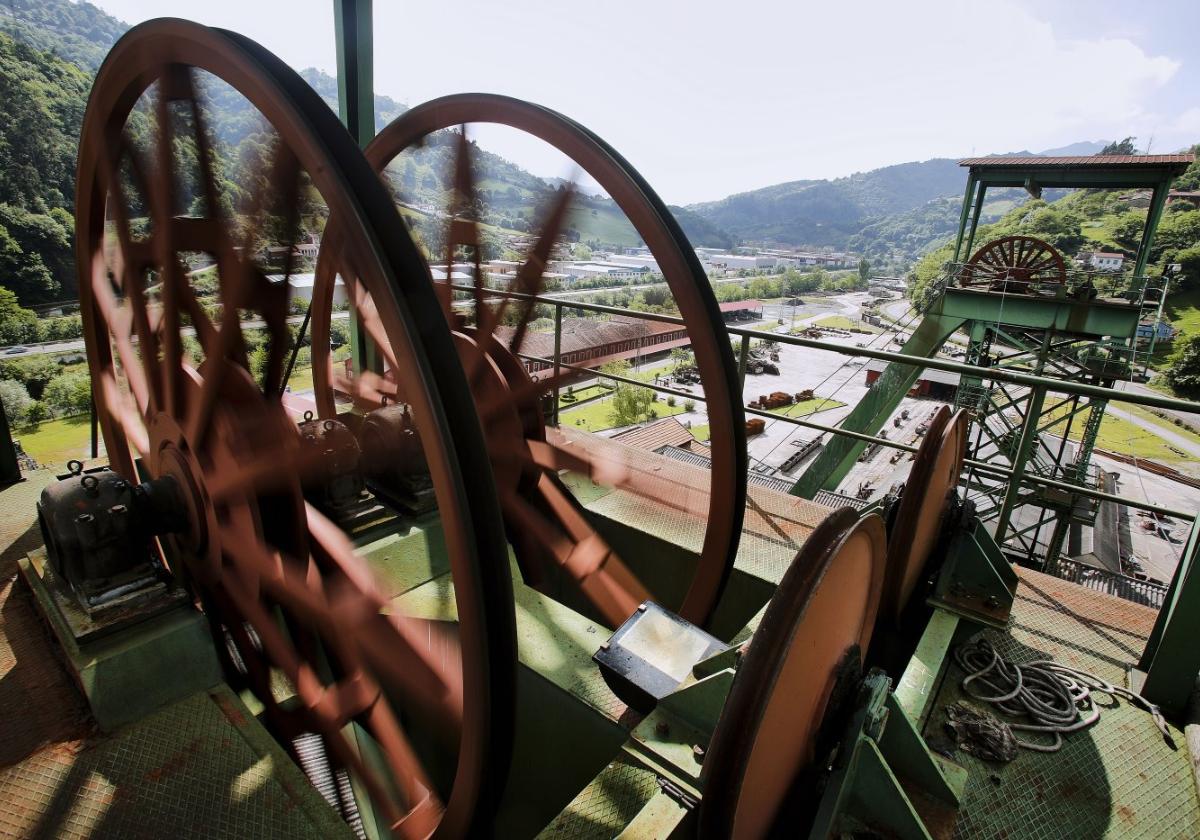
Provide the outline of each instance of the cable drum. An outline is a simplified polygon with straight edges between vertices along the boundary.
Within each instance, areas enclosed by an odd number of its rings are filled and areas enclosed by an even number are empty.
[[[1050,745],[1017,739],[1019,746],[1033,751],[1056,752],[1061,748],[1064,734],[1084,730],[1100,718],[1100,709],[1093,700],[1092,692],[1123,698],[1149,712],[1168,744],[1174,749],[1175,745],[1158,707],[1128,689],[1116,686],[1091,674],[1045,659],[1019,664],[1004,659],[987,638],[979,636],[954,650],[955,661],[967,674],[961,684],[962,690],[974,699],[988,703],[1008,716],[1029,719],[1029,723],[1008,723],[1009,729],[1053,735]]]

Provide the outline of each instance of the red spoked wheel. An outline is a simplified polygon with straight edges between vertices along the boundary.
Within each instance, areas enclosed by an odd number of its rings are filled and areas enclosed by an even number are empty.
[[[1050,244],[1030,236],[1017,235],[1004,237],[985,244],[971,258],[961,273],[959,284],[964,287],[986,287],[991,291],[1030,292],[1040,286],[1060,285],[1066,283],[1066,267],[1061,254]]]
[[[590,523],[581,505],[558,476],[567,469],[669,506],[704,530],[699,564],[681,603],[666,604],[694,623],[705,624],[713,612],[734,562],[745,504],[747,460],[743,413],[735,362],[711,287],[683,233],[663,203],[625,160],[587,129],[553,111],[508,97],[469,94],[447,97],[413,108],[384,129],[365,151],[372,165],[381,173],[402,154],[449,128],[461,127],[455,142],[444,260],[438,290],[445,317],[457,328],[457,341],[487,437],[508,530],[527,582],[539,586],[549,570],[560,570],[605,621],[616,627],[645,599],[654,597]],[[477,178],[465,127],[476,122],[509,126],[544,141],[570,158],[611,196],[651,251],[677,304],[700,372],[711,430],[711,474],[690,487],[666,481],[622,447],[594,445],[565,430],[545,428],[540,401],[555,385],[555,372],[543,363],[520,360],[536,307],[526,296],[494,303],[480,268]],[[352,396],[358,407],[368,409],[405,396],[388,373],[393,361],[378,328],[379,301],[342,275],[359,321],[381,350],[383,365],[351,380],[330,365],[325,337],[334,289],[334,259],[317,267],[313,310],[315,387],[323,416],[335,416],[335,391]],[[512,290],[527,296],[542,292],[548,263],[571,210],[574,188],[561,188],[548,196],[532,246],[512,281]],[[470,328],[452,308],[451,282],[458,254],[470,252],[474,277],[468,278],[475,317]],[[578,373],[563,369],[560,381]],[[530,376],[529,366],[543,367]]]
[[[188,520],[186,531],[163,541],[165,561],[188,582],[209,616],[231,678],[249,688],[265,708],[266,723],[291,747],[300,735],[319,738],[330,761],[364,791],[384,828],[404,837],[466,836],[489,828],[510,761],[515,680],[515,629],[504,531],[484,443],[453,343],[429,283],[397,283],[426,269],[383,187],[329,109],[303,80],[260,46],[238,35],[178,20],[156,20],[134,28],[116,44],[98,73],[83,122],[78,171],[76,233],[83,320],[96,404],[111,466],[132,481],[172,476],[181,489]],[[369,567],[340,529],[303,501],[300,483],[323,468],[318,456],[304,456],[298,429],[281,404],[293,339],[288,322],[290,277],[301,230],[317,231],[330,214],[344,220],[337,235],[341,258],[375,299],[387,302],[381,319],[432,477],[453,576],[457,624],[432,622],[403,615],[380,594]],[[222,176],[224,140],[211,127],[206,95],[232,89],[252,107],[268,160],[238,176],[251,194],[246,212],[235,209],[236,191]],[[282,282],[270,278],[257,256],[274,245],[285,253]],[[212,265],[189,273],[183,259],[200,254]]]
[[[864,654],[871,641],[883,585],[886,535],[882,519],[873,514],[860,518],[851,507],[832,512],[809,537],[782,579],[739,667],[704,760],[702,779],[704,794],[699,810],[698,835],[703,838],[754,838],[770,836],[783,809],[790,815],[785,834],[806,837],[819,795],[813,786],[796,783],[799,778],[818,769],[830,734],[842,735],[836,721],[845,711],[839,703],[850,698],[838,695],[861,677]],[[804,806],[790,800],[794,796],[813,796]]]

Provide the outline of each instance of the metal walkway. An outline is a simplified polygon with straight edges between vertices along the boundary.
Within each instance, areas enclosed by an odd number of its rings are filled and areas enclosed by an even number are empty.
[[[1177,750],[1168,747],[1147,713],[1120,699],[1102,707],[1100,720],[1089,729],[1066,736],[1062,750],[1054,754],[1023,750],[1010,764],[986,763],[957,750],[953,759],[969,769],[970,778],[952,837],[975,840],[1018,838],[1200,838],[1200,805],[1183,731],[1171,727]],[[1126,668],[1137,659],[1154,622],[1155,610],[1019,567],[1020,583],[1008,632],[985,631],[1002,655],[1019,662],[1048,657],[1118,685],[1125,685]],[[932,747],[954,749],[943,731],[944,707],[963,697],[958,687],[964,673],[951,664],[924,732]]]
[[[185,698],[109,735],[98,734],[77,689],[58,659],[48,630],[42,624],[31,594],[17,575],[17,558],[42,544],[33,506],[42,488],[54,479],[50,471],[35,471],[24,481],[0,491],[0,837],[39,838],[139,837],[154,838],[321,838],[347,836],[348,829],[240,701],[225,686]]]

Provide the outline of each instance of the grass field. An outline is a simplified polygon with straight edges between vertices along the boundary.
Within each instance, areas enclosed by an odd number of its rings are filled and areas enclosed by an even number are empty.
[[[1096,442],[1097,447],[1121,454],[1163,462],[1186,460],[1191,457],[1172,448],[1170,444],[1150,431],[1129,420],[1107,413],[1101,422]],[[1069,437],[1073,441],[1080,441],[1087,416],[1085,411],[1075,418]],[[1146,412],[1145,417],[1185,437],[1196,437]],[[1066,413],[1064,408],[1042,416],[1061,416]],[[1060,434],[1063,428],[1059,426],[1046,430],[1051,434]],[[1122,410],[1130,411],[1131,406],[1121,406]]]
[[[816,398],[816,399],[795,403],[789,406],[774,409],[770,409],[771,413],[797,418],[846,406],[843,402],[826,398]]]
[[[693,425],[690,430],[694,438],[698,441],[707,442],[710,438],[710,428],[709,424],[701,424],[699,425]]]
[[[87,414],[73,417],[43,422],[38,427],[13,430],[13,437],[20,442],[25,452],[42,466],[64,472],[68,460],[90,458],[90,420]]]
[[[612,428],[616,425],[611,417],[611,399],[601,399],[569,410],[561,411],[559,419],[560,425],[591,432],[600,431]],[[685,411],[681,400],[674,406],[670,406],[661,399],[652,405],[659,418],[677,415]]]
[[[1200,289],[1168,295],[1164,316],[1169,322],[1182,333],[1186,335],[1200,334]]]
[[[862,322],[852,320],[842,315],[831,315],[820,319],[814,322],[815,326],[847,330],[860,330],[871,333],[879,333],[879,329]]]
[[[564,392],[560,393],[559,405],[561,411],[583,402],[590,400],[610,392],[611,388],[606,388],[599,385],[591,385],[586,387],[573,389],[571,396],[574,398],[567,400],[568,395]]]

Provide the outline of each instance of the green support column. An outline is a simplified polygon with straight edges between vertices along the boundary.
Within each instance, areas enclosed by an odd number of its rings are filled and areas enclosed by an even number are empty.
[[[372,0],[334,0],[337,47],[337,74],[340,118],[360,145],[364,148],[374,136],[373,51]]]
[[[1185,710],[1200,671],[1200,646],[1196,643],[1200,635],[1200,575],[1196,571],[1197,558],[1200,553],[1200,522],[1194,522],[1181,559],[1138,666],[1146,674],[1139,693],[1148,700],[1159,705],[1167,712],[1177,714]]]
[[[843,429],[872,435],[878,432],[917,380],[923,368],[914,365],[891,363],[882,373],[863,398],[840,425]],[[843,436],[833,436],[792,488],[791,494],[812,499],[820,489],[833,490],[842,481],[866,446],[866,442]],[[914,331],[901,350],[905,354],[924,357],[932,357],[951,334],[965,323],[965,318],[942,315],[935,306]]]
[[[1154,189],[1152,199],[1137,256],[1134,272],[1134,277],[1140,277],[1144,275],[1148,261],[1154,235],[1161,217],[1173,178],[1168,178],[1157,184]]]
[[[964,197],[955,244],[954,261],[958,262],[962,261],[961,248],[974,193],[977,182],[973,172],[968,172],[966,191]]]
[[[361,147],[365,147],[374,136],[373,49],[372,0],[334,0],[339,112],[340,119]],[[381,362],[369,339],[362,331],[357,318],[350,317],[351,353],[358,370],[374,370],[382,372]]]
[[[0,487],[21,481],[21,474],[15,448],[5,410],[2,403],[0,403]]]
[[[986,183],[981,183],[978,187],[976,194],[970,228],[965,250],[962,255],[962,261],[966,261],[970,259],[974,243],[981,214],[987,187]]]

